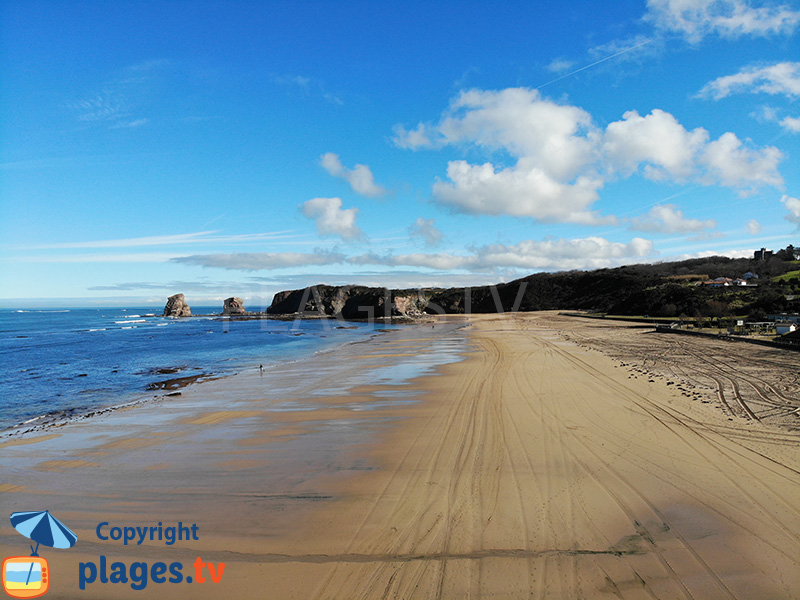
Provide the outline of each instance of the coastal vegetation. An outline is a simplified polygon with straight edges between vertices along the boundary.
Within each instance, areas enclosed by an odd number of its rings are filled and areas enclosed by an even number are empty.
[[[619,315],[643,315],[692,319],[739,316],[759,321],[769,314],[800,312],[800,252],[791,245],[763,259],[715,256],[672,262],[633,265],[589,271],[538,273],[507,283],[467,288],[436,288],[392,290],[359,286],[317,286],[277,293],[267,313],[272,314],[310,313],[348,318],[370,318],[382,316],[417,316],[423,313],[489,313],[505,311],[565,310],[576,309]]]

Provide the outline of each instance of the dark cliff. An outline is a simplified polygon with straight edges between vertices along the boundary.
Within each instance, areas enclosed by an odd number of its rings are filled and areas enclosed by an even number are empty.
[[[790,299],[800,291],[795,289],[800,282],[791,279],[781,281],[776,277],[800,267],[800,262],[776,259],[765,261],[711,257],[677,262],[627,266],[610,269],[535,274],[507,283],[467,288],[430,288],[398,290],[357,286],[334,286],[322,285],[277,293],[266,312],[273,315],[298,314],[363,319],[386,317],[417,317],[423,314],[490,313],[516,311],[580,309],[621,315],[648,314],[652,316],[723,316],[800,310],[800,300]],[[758,286],[718,289],[694,284],[700,281],[722,276],[736,278],[747,272],[761,274]]]

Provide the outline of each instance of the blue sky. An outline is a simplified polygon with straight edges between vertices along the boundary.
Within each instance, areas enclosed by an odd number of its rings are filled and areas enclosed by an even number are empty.
[[[162,304],[168,294],[184,292],[190,304],[214,304],[231,295],[242,296],[251,307],[268,305],[274,292],[315,283],[384,285],[395,287],[473,285],[510,280],[533,272],[596,268],[714,254],[744,257],[760,246],[775,249],[800,242],[800,1],[678,0],[527,2],[45,2],[9,0],[0,6],[0,217],[0,302],[4,304]]]

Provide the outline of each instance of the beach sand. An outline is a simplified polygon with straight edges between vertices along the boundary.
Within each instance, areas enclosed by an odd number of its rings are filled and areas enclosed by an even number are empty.
[[[51,563],[51,597],[60,598],[553,598],[800,598],[800,431],[791,411],[800,404],[796,379],[782,382],[782,371],[798,373],[800,354],[755,347],[743,352],[756,379],[716,376],[696,359],[712,341],[674,340],[625,325],[561,317],[552,312],[441,318],[435,326],[414,326],[302,362],[187,387],[182,395],[50,429],[37,437],[9,438],[0,450],[2,508],[7,511],[48,509],[76,532],[80,542],[70,550],[39,549]],[[151,583],[141,592],[123,583],[92,583],[78,591],[79,562],[98,562],[101,555],[110,562],[183,562],[185,576],[196,558],[226,565],[220,583]],[[96,537],[98,522],[115,526],[198,524],[199,539],[169,545],[157,540],[129,546]],[[26,554],[27,541],[6,525],[0,538],[2,556]],[[775,405],[763,411],[740,391],[750,385],[761,390],[760,403]],[[734,396],[754,407],[755,419],[735,407]],[[736,374],[737,357],[729,356],[726,365]],[[646,347],[662,360],[647,359]]]

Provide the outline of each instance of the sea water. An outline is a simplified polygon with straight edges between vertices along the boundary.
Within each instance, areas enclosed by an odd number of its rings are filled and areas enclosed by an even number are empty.
[[[110,308],[31,310],[0,310],[0,430],[26,422],[33,424],[43,415],[53,416],[79,414],[165,393],[161,390],[153,391],[147,388],[169,379],[199,375],[206,377],[232,374],[240,370],[266,368],[278,361],[299,360],[321,351],[374,334],[383,324],[343,322],[335,320],[244,320],[207,316],[175,319],[162,317],[151,307],[139,309]],[[211,315],[220,309],[197,307],[192,312]]]

